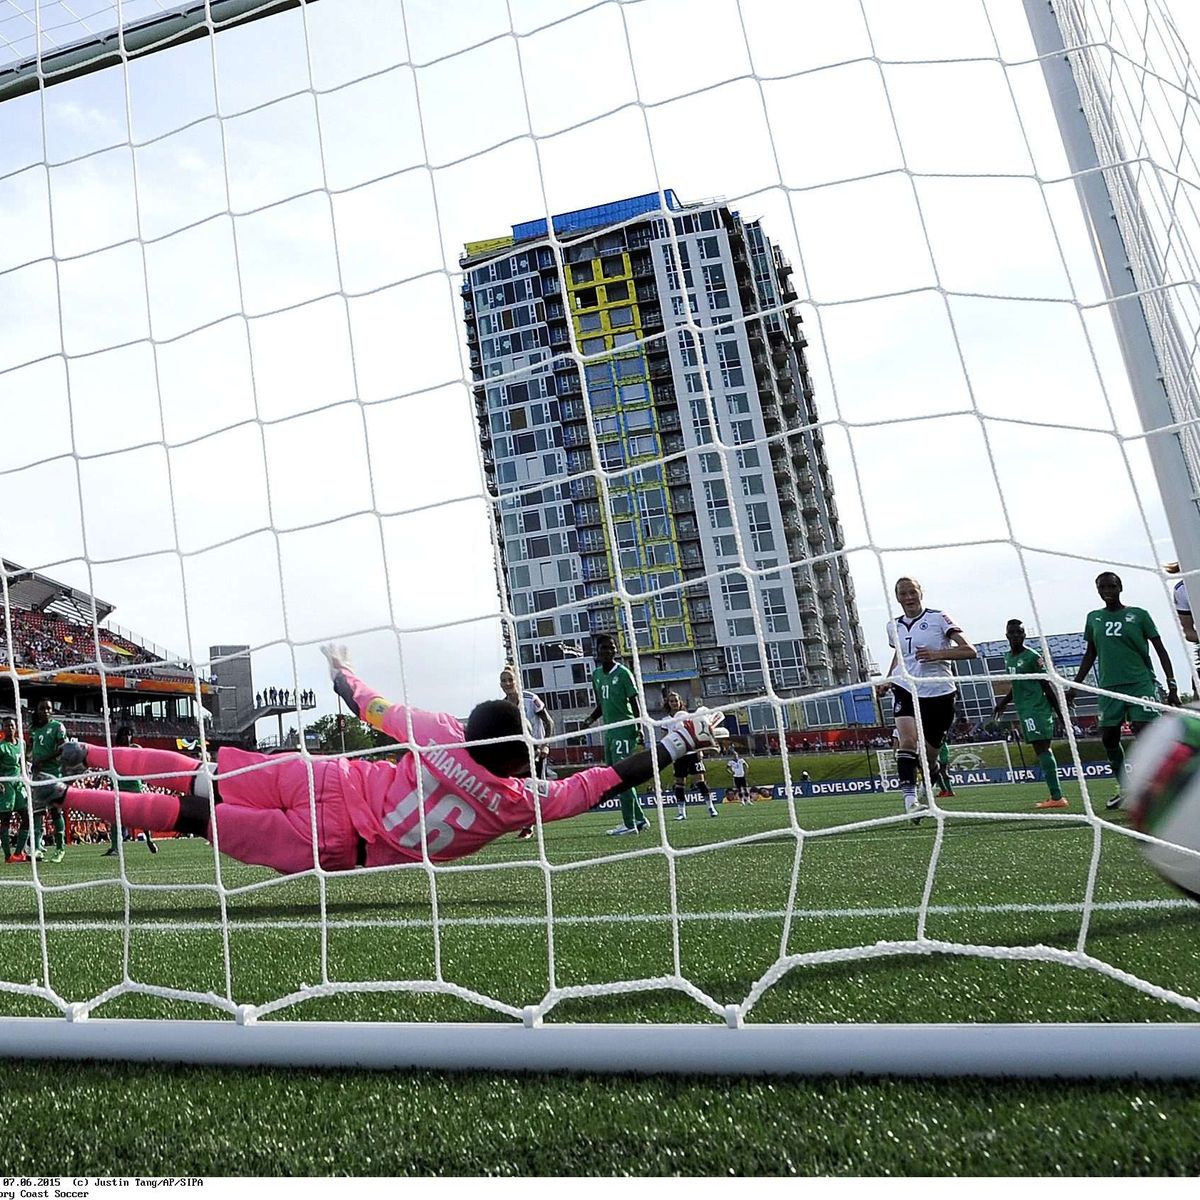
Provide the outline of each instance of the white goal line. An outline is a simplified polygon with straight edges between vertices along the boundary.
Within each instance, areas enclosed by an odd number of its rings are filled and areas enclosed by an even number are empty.
[[[341,918],[324,921],[284,918],[268,920],[230,918],[228,929],[247,932],[390,929],[399,930],[425,930],[434,928],[544,928],[548,923],[544,916],[493,916],[432,919],[422,918]],[[788,918],[806,920],[851,920],[865,918],[904,918],[916,916],[922,911],[916,905],[860,908],[786,910],[781,909],[679,913],[679,923],[767,921]],[[148,933],[219,932],[223,927],[219,921],[46,921],[44,926],[31,920],[0,922],[0,933],[18,933],[45,929],[49,932],[131,932]],[[925,912],[935,916],[1026,914],[1083,913],[1084,903],[1083,902],[1011,903],[988,905],[929,905]],[[555,928],[617,924],[670,924],[675,919],[670,913],[555,915],[552,923]],[[1105,901],[1088,905],[1090,912],[1118,912],[1196,910],[1196,903],[1182,898]]]

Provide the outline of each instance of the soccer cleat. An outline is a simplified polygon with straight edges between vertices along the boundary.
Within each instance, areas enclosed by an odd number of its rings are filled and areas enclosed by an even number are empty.
[[[148,849],[151,854],[157,854],[159,849],[158,844],[152,841],[148,841],[147,845]]]
[[[65,857],[65,849],[56,849],[53,853],[49,855],[47,861],[53,864],[58,864],[63,862]]]
[[[20,864],[27,863],[29,860],[27,855],[23,853],[18,854],[10,854],[5,859],[5,864]]]
[[[936,794],[936,799],[954,798],[956,793],[944,788],[939,790]]]
[[[85,744],[77,741],[68,741],[63,744],[60,753],[60,775],[65,776],[74,776],[84,773],[87,769],[87,748]]]
[[[683,821],[687,819],[686,813],[679,813],[675,818],[676,821]]]
[[[630,834],[636,834],[640,831],[640,827],[628,827],[622,824],[607,831],[607,836],[618,836]]]
[[[712,818],[718,817],[719,815],[718,811],[714,808],[708,809],[708,816]]]
[[[1105,807],[1108,811],[1121,808],[1123,801],[1123,795],[1119,790],[1115,795],[1106,802]]]
[[[648,828],[649,824],[648,820],[642,819],[637,822],[635,831],[639,833]]]
[[[1035,808],[1040,810],[1053,809],[1063,809],[1069,807],[1069,801],[1062,797],[1057,798],[1049,797],[1048,798],[1036,804]]]
[[[102,853],[102,857],[117,856],[117,850],[112,846]]]
[[[28,855],[27,861],[44,861],[46,856],[42,851],[38,850],[33,852]]]
[[[516,840],[527,840],[533,837],[533,829],[530,825],[521,829],[516,835]],[[157,848],[151,844],[151,852],[156,852]]]

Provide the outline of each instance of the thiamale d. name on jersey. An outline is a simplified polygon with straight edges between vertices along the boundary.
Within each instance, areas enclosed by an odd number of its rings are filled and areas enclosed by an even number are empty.
[[[920,648],[943,650],[953,647],[950,635],[962,631],[948,614],[939,610],[925,609],[912,619],[902,615],[888,623],[888,643],[898,651],[899,659],[891,675],[893,684],[921,697],[931,697],[948,694],[955,690],[952,663],[948,661],[919,661],[915,655]]]

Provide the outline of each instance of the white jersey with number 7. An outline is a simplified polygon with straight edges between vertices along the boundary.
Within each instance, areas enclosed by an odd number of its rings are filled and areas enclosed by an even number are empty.
[[[925,609],[915,617],[909,618],[902,615],[890,621],[887,628],[889,644],[898,651],[898,661],[890,676],[893,684],[921,697],[932,697],[948,694],[955,690],[952,662],[948,661],[919,661],[916,656],[918,650],[922,648],[945,650],[955,645],[949,635],[961,632],[961,628],[945,613],[939,610]]]

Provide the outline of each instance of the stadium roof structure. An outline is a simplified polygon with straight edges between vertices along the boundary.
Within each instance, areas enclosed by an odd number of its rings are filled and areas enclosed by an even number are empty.
[[[9,603],[18,608],[49,613],[90,624],[93,618],[93,605],[97,623],[102,622],[114,611],[115,606],[84,591],[59,582],[41,573],[4,559],[0,560],[6,577]]]

